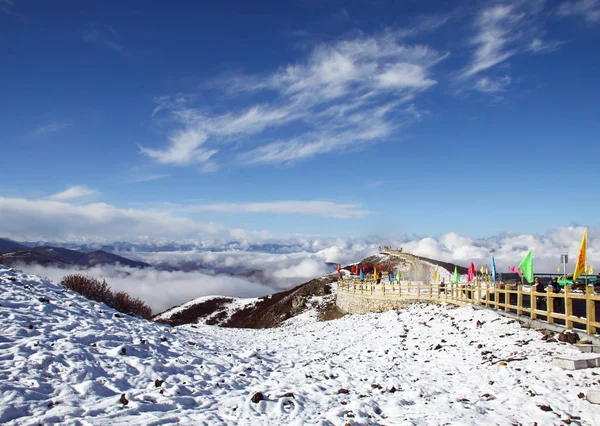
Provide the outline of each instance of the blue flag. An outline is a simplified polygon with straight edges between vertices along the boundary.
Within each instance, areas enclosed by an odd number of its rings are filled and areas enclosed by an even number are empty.
[[[360,280],[363,281],[364,281],[364,273],[361,267],[360,272]]]
[[[495,261],[494,257],[492,257],[491,270],[492,279],[494,284],[496,283],[496,268]]]

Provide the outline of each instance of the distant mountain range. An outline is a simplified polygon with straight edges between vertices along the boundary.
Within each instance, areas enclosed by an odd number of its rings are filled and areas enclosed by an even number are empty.
[[[10,266],[22,263],[29,264],[38,264],[44,266],[52,266],[65,267],[69,266],[90,267],[98,265],[114,265],[118,264],[136,268],[142,268],[151,267],[151,265],[143,262],[133,260],[101,250],[86,252],[51,246],[43,246],[31,247],[27,245],[4,238],[0,238],[0,253],[1,263]]]
[[[24,249],[43,246],[47,246],[70,249],[82,252],[90,252],[99,250],[109,252],[125,252],[133,250],[139,252],[157,252],[190,251],[194,250],[203,251],[220,251],[239,250],[243,251],[279,254],[292,253],[305,250],[306,249],[296,244],[265,243],[261,244],[243,244],[237,241],[233,241],[217,247],[202,242],[192,243],[179,243],[175,242],[165,243],[149,243],[145,244],[126,242],[113,242],[109,244],[93,243],[57,242],[40,240],[36,241],[17,242],[6,238],[0,238],[0,254],[5,243],[8,247],[15,246],[9,250]]]

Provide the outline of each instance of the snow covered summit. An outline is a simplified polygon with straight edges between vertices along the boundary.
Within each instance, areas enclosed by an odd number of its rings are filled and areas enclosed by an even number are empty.
[[[28,276],[0,265],[0,423],[10,425],[60,424],[81,425],[225,424],[230,425],[350,425],[529,424],[560,424],[564,419],[573,424],[598,425],[600,409],[577,396],[598,383],[598,372],[591,369],[566,372],[549,364],[555,355],[584,356],[565,344],[543,341],[540,335],[490,311],[419,304],[412,305],[403,311],[351,316],[328,322],[317,321],[313,312],[306,312],[285,322],[281,327],[261,330],[235,329],[196,325],[174,328],[122,314],[36,276]]]

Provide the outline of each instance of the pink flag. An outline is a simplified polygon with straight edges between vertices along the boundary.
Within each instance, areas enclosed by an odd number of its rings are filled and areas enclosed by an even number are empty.
[[[470,282],[474,280],[475,278],[476,271],[474,263],[470,263],[472,264],[469,267],[467,277],[467,281]]]

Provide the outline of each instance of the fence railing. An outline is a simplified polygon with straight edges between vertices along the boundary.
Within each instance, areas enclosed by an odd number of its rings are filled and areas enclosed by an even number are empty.
[[[587,334],[596,334],[600,326],[596,305],[600,300],[600,294],[595,293],[593,286],[589,285],[582,291],[573,291],[568,285],[559,293],[553,293],[550,285],[545,292],[536,292],[534,286],[501,286],[486,282],[436,284],[404,281],[397,283],[377,283],[373,281],[361,281],[357,279],[338,281],[338,292],[349,293],[359,296],[389,299],[414,300],[451,303],[457,305],[473,304],[496,310],[515,313],[519,316],[527,316],[533,319],[546,320],[549,324],[562,323],[568,329],[585,327]]]

